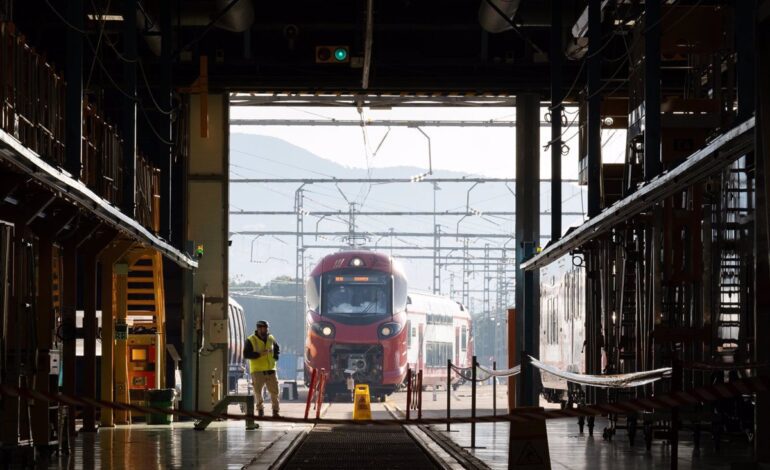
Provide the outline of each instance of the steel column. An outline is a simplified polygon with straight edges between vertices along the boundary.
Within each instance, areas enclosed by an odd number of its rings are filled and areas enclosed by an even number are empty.
[[[160,66],[161,70],[161,77],[158,103],[165,113],[161,113],[159,132],[161,136],[169,142],[173,142],[172,116],[169,112],[173,107],[172,90],[172,11],[172,0],[162,0],[160,4],[161,48]],[[173,186],[171,181],[173,165],[173,146],[158,140],[158,154],[155,161],[161,172],[160,192],[161,196],[160,205],[160,218],[161,222],[160,231],[161,236],[167,240],[171,241],[172,230],[171,213],[171,203],[172,191],[181,189]]]
[[[601,2],[597,0],[590,0],[588,4],[588,32],[589,40],[587,60],[587,168],[588,193],[587,197],[588,217],[593,217],[599,214],[600,210],[601,145],[601,117],[600,113],[601,99],[600,93],[601,79],[601,54],[600,48],[602,43],[601,24]]]
[[[120,241],[102,251],[99,260],[101,264],[101,301],[102,323],[102,353],[100,366],[101,370],[100,379],[101,388],[100,393],[102,401],[114,401],[114,371],[115,325],[114,319],[115,311],[115,290],[116,286],[115,279],[114,264],[131,247],[131,242],[125,241]],[[101,408],[100,415],[100,427],[114,427],[114,411],[110,408]]]
[[[539,275],[531,272],[525,278],[525,273],[519,267],[523,261],[534,254],[535,248],[540,243],[539,224],[539,173],[540,157],[538,117],[540,113],[539,96],[532,94],[517,95],[516,164],[516,211],[517,215],[515,223],[516,255],[516,274],[515,307],[518,314],[516,328],[520,335],[522,348],[529,354],[537,355],[539,332],[538,298],[535,294]],[[532,376],[527,376],[520,381],[520,392],[518,406],[534,406],[538,403]]]
[[[97,276],[96,249],[92,248],[82,257],[84,272],[82,291],[84,296],[83,305],[84,309],[83,326],[83,365],[84,363],[82,382],[84,395],[89,398],[96,398],[95,390],[96,378],[96,359],[95,352],[96,330],[96,308]],[[88,407],[83,410],[83,424],[80,430],[84,432],[95,432],[95,408]]]
[[[65,394],[74,395],[75,391],[75,376],[76,344],[75,331],[76,327],[77,291],[77,249],[74,243],[67,243],[62,250],[62,281],[60,286],[62,305],[62,358],[61,365],[63,369],[63,390]],[[75,408],[71,405],[68,414],[70,418],[67,422],[67,428],[65,432],[70,436],[75,436]]]
[[[661,32],[660,26],[661,14],[660,1],[647,1],[645,5],[644,38],[645,46],[644,79],[644,121],[645,125],[644,138],[644,179],[649,180],[658,175],[662,170],[661,155],[661,81],[660,74],[661,58],[660,44]]]
[[[53,244],[49,237],[38,237],[38,259],[37,276],[36,321],[37,362],[35,384],[35,390],[45,393],[55,391],[51,390],[50,351],[53,345],[52,332],[54,328],[53,283],[53,264],[52,260]],[[49,443],[51,426],[59,423],[51,423],[49,408],[53,403],[37,399],[32,408],[32,438],[36,447],[43,448]]]
[[[124,259],[113,265],[116,286],[115,293],[115,301],[116,309],[115,316],[116,330],[120,329],[122,333],[120,336],[116,335],[116,341],[114,351],[114,397],[117,402],[130,403],[130,394],[128,381],[127,346],[127,330],[126,323],[127,319],[128,285],[128,278],[129,266]],[[115,410],[114,415],[115,424],[131,424],[131,412],[124,410]]]
[[[111,231],[107,231],[94,238],[85,248],[82,258],[84,270],[84,284],[82,288],[84,299],[83,336],[84,348],[83,391],[85,396],[89,398],[96,398],[96,347],[97,325],[96,313],[98,285],[97,274],[97,260],[100,252],[113,240],[115,233]],[[82,432],[96,432],[95,415],[95,408],[89,407],[84,410]],[[103,342],[102,350],[106,349]]]
[[[181,308],[182,314],[183,359],[182,364],[182,409],[192,411],[196,409],[195,391],[198,380],[198,356],[197,352],[200,345],[195,325],[194,288],[194,274],[192,270],[182,270],[183,280],[181,288],[183,295]],[[187,252],[193,252],[195,248],[193,242],[187,242]]]
[[[123,212],[133,218],[135,214],[136,162],[137,122],[137,76],[136,72],[137,46],[137,25],[136,20],[137,0],[125,0],[122,4],[123,20],[122,24],[123,40],[124,47],[123,54],[127,60],[123,64],[123,92],[128,96],[123,96],[123,113],[121,131],[121,136],[123,140],[123,160],[122,164],[123,186],[123,198],[121,206]]]
[[[561,238],[562,228],[562,186],[561,177],[562,141],[561,137],[562,131],[563,93],[562,76],[563,51],[562,46],[562,0],[552,0],[551,7],[551,28],[550,41],[551,41],[549,58],[551,66],[551,142],[550,146],[551,154],[551,239],[555,240]]]
[[[81,178],[82,146],[78,144],[82,141],[83,129],[83,45],[84,38],[81,33],[73,28],[67,28],[66,37],[66,82],[65,113],[66,117],[65,126],[65,168],[76,180]],[[83,5],[84,0],[72,0],[67,2],[67,21],[76,28],[83,29],[85,16]]]
[[[770,342],[760,340],[770,329],[770,299],[764,289],[758,286],[766,287],[770,275],[770,179],[767,174],[770,167],[770,90],[766,85],[757,88],[757,124],[755,128],[756,196],[756,263],[757,261],[755,316],[755,361],[761,363],[770,362]],[[770,392],[758,393],[755,411],[755,423],[754,454],[757,461],[765,464],[770,462],[770,449],[766,444],[770,438]],[[767,83],[770,78],[770,33],[767,28],[770,21],[766,20],[757,26],[757,40],[754,44],[756,56],[756,83]]]
[[[735,3],[735,44],[737,55],[737,95],[738,103],[737,118],[739,122],[749,118],[754,113],[756,93],[755,84],[755,49],[757,45],[755,41],[755,26],[756,0],[743,0]]]

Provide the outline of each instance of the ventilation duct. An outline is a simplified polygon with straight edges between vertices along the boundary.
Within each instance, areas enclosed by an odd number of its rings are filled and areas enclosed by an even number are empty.
[[[490,33],[499,33],[511,29],[510,24],[490,3],[496,6],[499,10],[503,12],[508,19],[513,19],[519,7],[521,0],[482,0],[478,12],[479,22],[483,29]]]
[[[174,19],[174,25],[178,24],[182,26],[206,26],[223,11],[229,7],[229,9],[212,25],[225,30],[238,33],[243,32],[250,28],[255,19],[253,0],[215,0],[211,1],[185,2],[183,10],[179,19]],[[150,16],[148,12],[140,8],[137,12],[136,22],[141,31],[154,34],[143,34],[150,50],[158,57],[161,52],[161,44],[160,29],[156,20]]]

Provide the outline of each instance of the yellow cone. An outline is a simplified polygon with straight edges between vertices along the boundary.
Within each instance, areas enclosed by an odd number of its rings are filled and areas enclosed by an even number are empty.
[[[370,399],[369,388],[367,384],[359,384],[355,386],[354,399],[353,420],[370,420],[371,416]]]

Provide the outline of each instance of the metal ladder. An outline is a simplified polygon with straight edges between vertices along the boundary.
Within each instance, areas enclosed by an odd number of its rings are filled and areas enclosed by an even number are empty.
[[[723,357],[731,357],[742,347],[742,330],[744,326],[741,321],[746,305],[745,293],[743,287],[746,269],[750,267],[742,255],[741,246],[745,239],[749,227],[747,215],[751,212],[747,170],[742,158],[723,173],[722,182],[723,188],[720,212],[720,220],[718,237],[720,246],[718,300],[719,310],[717,318],[717,349]]]

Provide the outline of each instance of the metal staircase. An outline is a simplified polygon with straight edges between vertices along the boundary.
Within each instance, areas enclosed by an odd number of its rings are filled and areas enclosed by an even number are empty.
[[[742,320],[745,316],[747,307],[748,285],[747,272],[752,266],[752,260],[746,258],[746,250],[742,249],[742,245],[750,242],[752,221],[748,215],[752,212],[748,170],[745,164],[746,159],[742,158],[725,171],[722,178],[722,194],[717,238],[719,242],[718,310],[717,323],[717,351],[726,359],[735,355],[740,348],[745,348],[746,328]]]

